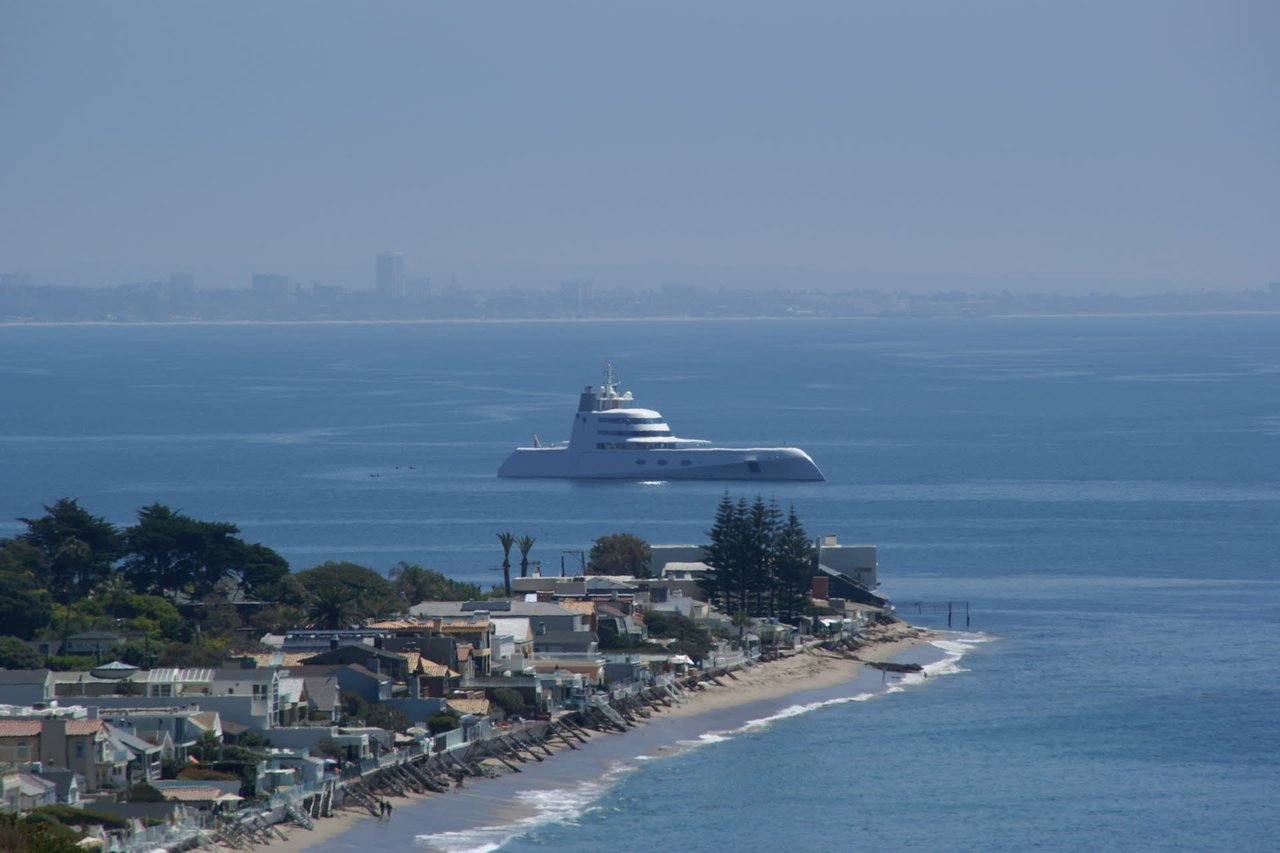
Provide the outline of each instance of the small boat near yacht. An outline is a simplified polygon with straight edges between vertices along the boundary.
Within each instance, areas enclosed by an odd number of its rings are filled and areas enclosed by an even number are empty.
[[[580,396],[569,441],[545,446],[535,437],[533,446],[518,447],[499,468],[498,477],[531,478],[682,480],[822,481],[826,479],[808,454],[797,448],[735,448],[713,447],[709,441],[676,437],[657,410],[637,407],[630,391],[620,394],[618,378],[611,364],[606,366],[601,387],[586,386]]]

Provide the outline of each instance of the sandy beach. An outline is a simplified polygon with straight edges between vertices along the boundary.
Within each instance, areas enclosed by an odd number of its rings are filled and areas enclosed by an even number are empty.
[[[829,652],[815,647],[778,660],[758,664],[721,680],[721,685],[706,683],[702,689],[689,691],[687,701],[653,714],[652,718],[640,724],[645,726],[662,725],[662,720],[691,716],[789,695],[801,691],[835,686],[854,679],[866,662],[887,661],[915,646],[928,642],[938,636],[930,631],[900,623],[886,627],[877,627],[865,632],[870,642],[856,651],[857,661],[848,653]],[[287,840],[272,840],[269,849],[291,853],[312,849],[364,822],[377,820],[362,808],[337,809],[332,817],[316,821],[314,829],[309,830],[289,824],[279,826],[287,835]],[[477,780],[462,790],[432,796],[470,796],[483,793],[484,780]],[[412,795],[406,798],[389,797],[394,808],[425,798]],[[567,748],[552,741],[546,745],[555,752]],[[588,733],[594,738],[615,736]],[[492,762],[495,769],[502,770],[500,763]]]

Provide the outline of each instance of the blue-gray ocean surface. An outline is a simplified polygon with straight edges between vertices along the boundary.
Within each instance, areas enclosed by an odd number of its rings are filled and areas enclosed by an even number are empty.
[[[820,484],[728,484],[729,492],[793,503],[809,531],[879,545],[882,585],[910,619],[914,599],[970,601],[973,633],[929,654],[938,677],[885,690],[878,677],[794,700],[653,725],[490,783],[398,810],[389,824],[370,822],[320,850],[501,849],[513,851],[850,849],[941,850],[1275,850],[1280,833],[1280,317],[1248,316],[927,321],[0,328],[0,536],[63,495],[122,525],[142,506],[159,500],[200,518],[229,520],[300,567],[345,558],[384,570],[403,559],[488,585],[498,578],[498,530],[538,537],[531,556],[552,572],[598,535],[627,530],[654,542],[699,542],[726,484],[500,481],[493,472],[515,444],[566,438],[577,392],[611,359],[640,404],[660,409],[678,434],[741,445],[793,444],[807,449],[829,478]],[[512,823],[511,800],[534,814],[502,829],[474,831],[476,823]]]

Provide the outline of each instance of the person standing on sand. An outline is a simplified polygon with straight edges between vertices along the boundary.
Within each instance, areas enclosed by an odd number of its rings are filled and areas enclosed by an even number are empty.
[[[392,804],[388,801],[384,801],[385,812],[387,820],[389,820],[391,816],[392,808]]]

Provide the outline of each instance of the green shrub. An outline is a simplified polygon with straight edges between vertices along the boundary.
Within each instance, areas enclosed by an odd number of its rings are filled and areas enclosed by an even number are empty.
[[[41,818],[55,820],[67,826],[99,825],[112,829],[125,829],[128,825],[128,821],[124,818],[111,814],[72,807],[62,804],[39,807],[30,813],[29,818]]]
[[[166,799],[161,792],[153,786],[144,781],[140,781],[129,788],[126,794],[126,802],[135,803],[147,803],[162,802]]]
[[[241,777],[234,774],[197,766],[189,766],[178,772],[177,778],[185,780],[212,781],[230,781],[237,780]]]
[[[500,687],[489,691],[489,699],[500,707],[508,716],[522,714],[526,706],[525,699],[519,691],[508,687]]]
[[[459,724],[458,718],[447,714],[431,716],[427,721],[427,726],[430,732],[434,735],[444,733],[458,728]]]

